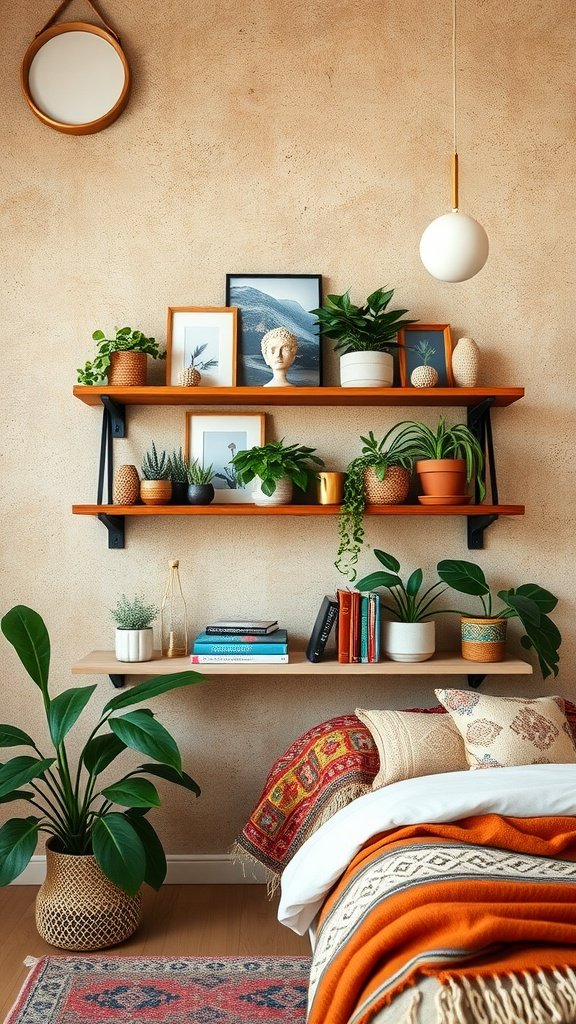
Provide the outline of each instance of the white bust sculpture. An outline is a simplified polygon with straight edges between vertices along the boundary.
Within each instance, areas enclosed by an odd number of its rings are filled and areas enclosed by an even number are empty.
[[[297,337],[282,326],[269,331],[262,337],[261,344],[262,355],[266,363],[273,371],[273,378],[263,386],[278,387],[294,386],[287,380],[286,372],[296,358],[298,343]]]

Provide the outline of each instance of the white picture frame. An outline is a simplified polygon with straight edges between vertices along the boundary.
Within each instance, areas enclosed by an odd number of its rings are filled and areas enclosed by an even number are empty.
[[[185,454],[187,458],[196,459],[204,466],[213,465],[216,474],[212,480],[215,491],[214,504],[241,503],[253,503],[252,494],[254,483],[252,482],[246,487],[240,487],[235,480],[234,469],[229,465],[230,460],[237,451],[262,446],[265,441],[265,413],[243,413],[199,412],[191,411],[186,413]]]
[[[190,360],[194,351],[201,350],[195,363],[201,374],[200,387],[227,387],[236,385],[237,308],[232,307],[168,307],[166,341],[166,386],[178,386],[178,377],[182,370],[190,365]],[[201,368],[207,363],[207,368]]]

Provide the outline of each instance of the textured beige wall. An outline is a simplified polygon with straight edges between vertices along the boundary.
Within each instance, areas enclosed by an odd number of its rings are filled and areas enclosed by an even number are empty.
[[[100,415],[71,398],[76,368],[89,356],[91,330],[127,322],[163,339],[167,305],[224,303],[225,272],[322,272],[326,291],[351,288],[356,299],[382,284],[396,287],[396,299],[423,322],[451,322],[454,336],[473,335],[483,352],[482,384],[525,385],[527,398],[494,416],[502,501],[527,503],[525,519],[504,519],[492,529],[478,558],[498,587],[535,579],[559,595],[558,621],[565,637],[558,681],[491,682],[493,692],[561,692],[574,698],[574,335],[575,17],[569,0],[461,0],[459,50],[461,207],[483,222],[492,241],[489,262],[479,276],[464,285],[439,284],[420,265],[417,242],[426,224],[448,208],[451,120],[449,4],[420,0],[296,1],[244,0],[241,4],[121,3],[106,6],[129,55],[135,83],[127,110],[108,131],[81,138],[52,132],[31,115],[18,90],[19,63],[32,36],[53,11],[53,2],[22,0],[17,13],[5,11],[0,67],[3,277],[1,610],[25,602],[43,613],[53,638],[53,690],[71,685],[70,664],[88,650],[112,645],[111,605],[122,590],[160,600],[169,557],[178,556],[195,628],[219,613],[277,614],[298,641],[306,639],[321,596],[340,582],[333,568],[337,526],[327,519],[157,520],[128,522],[125,551],[107,551],[105,530],[96,520],[71,516],[71,503],[95,501]],[[225,852],[249,810],[273,757],[307,726],[358,705],[402,706],[431,700],[431,682],[269,678],[254,681],[216,680],[158,702],[158,712],[179,738],[188,768],[204,788],[197,804],[171,792],[157,820],[170,853]],[[359,432],[381,432],[398,417],[385,410],[291,410],[268,415],[268,434],[315,445],[330,465],[341,469],[357,451]],[[431,568],[441,556],[466,557],[465,524],[460,519],[398,519],[370,521],[367,541],[395,551],[407,566]],[[116,443],[117,462],[138,462],[151,437],[171,448],[183,439],[184,410],[141,410],[129,416],[129,438]],[[40,732],[39,704],[13,653],[2,639],[4,718]],[[111,692],[104,677],[86,717],[86,729]],[[67,13],[86,17],[86,8],[77,0]],[[329,379],[336,379],[337,365],[327,356]],[[373,567],[368,549],[360,568]],[[444,640],[455,625],[442,624]]]

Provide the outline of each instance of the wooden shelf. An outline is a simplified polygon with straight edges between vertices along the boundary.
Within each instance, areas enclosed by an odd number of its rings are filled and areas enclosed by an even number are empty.
[[[519,387],[497,388],[397,388],[288,387],[284,388],[250,387],[191,388],[162,386],[130,387],[89,386],[75,385],[73,395],[87,405],[101,407],[103,395],[122,405],[227,406],[232,405],[278,406],[401,406],[472,407],[490,398],[494,407],[509,406],[524,396],[524,389]]]
[[[189,658],[160,659],[157,651],[153,660],[139,663],[125,663],[117,661],[112,650],[95,650],[82,658],[72,666],[72,674],[95,675],[133,675],[152,676],[172,673],[190,669],[203,675],[270,676],[298,675],[335,676],[358,675],[380,676],[433,675],[532,675],[532,666],[528,662],[510,657],[501,662],[482,663],[465,660],[458,654],[450,652],[440,652],[428,661],[417,663],[404,663],[384,661],[373,664],[341,664],[333,660],[325,660],[318,663],[310,663],[302,650],[290,651],[290,663],[269,665],[253,663],[191,665]]]
[[[232,503],[198,506],[165,505],[167,506],[76,504],[72,506],[72,512],[78,515],[137,516],[337,516],[340,509],[339,505],[295,504],[272,506],[257,506],[253,504],[237,504]],[[426,506],[418,504],[407,505],[371,505],[366,507],[366,516],[484,516],[489,515],[508,516],[523,515],[525,511],[524,505],[482,505]]]

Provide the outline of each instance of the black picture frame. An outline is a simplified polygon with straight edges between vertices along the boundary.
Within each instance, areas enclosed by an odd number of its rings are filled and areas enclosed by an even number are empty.
[[[261,352],[260,343],[264,334],[277,327],[285,327],[298,338],[298,351],[294,362],[286,374],[291,385],[303,387],[319,387],[322,383],[322,354],[318,326],[309,310],[320,308],[322,301],[322,275],[313,274],[230,274],[226,275],[226,305],[238,307],[237,382],[239,386],[263,386],[270,381],[271,371],[265,362]]]

